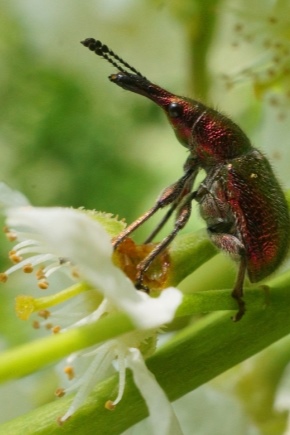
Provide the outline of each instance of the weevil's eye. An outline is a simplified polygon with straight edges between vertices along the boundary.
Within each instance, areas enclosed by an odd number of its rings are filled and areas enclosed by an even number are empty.
[[[174,103],[170,103],[168,107],[168,113],[171,118],[177,118],[181,116],[183,112],[183,108],[182,105],[176,102],[172,102]]]

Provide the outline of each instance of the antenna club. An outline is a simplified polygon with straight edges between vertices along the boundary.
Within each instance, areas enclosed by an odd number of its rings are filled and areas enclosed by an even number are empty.
[[[108,47],[102,44],[101,41],[97,40],[96,40],[93,38],[87,38],[84,40],[80,42],[86,47],[90,49],[89,50],[93,51],[97,54],[101,56],[104,54],[102,53],[107,53],[108,51]]]
[[[92,51],[99,56],[102,57],[114,66],[121,72],[126,73],[124,74],[129,74],[133,73],[142,78],[146,79],[142,74],[111,50],[108,46],[104,44],[100,41],[93,38],[87,38],[80,42]]]

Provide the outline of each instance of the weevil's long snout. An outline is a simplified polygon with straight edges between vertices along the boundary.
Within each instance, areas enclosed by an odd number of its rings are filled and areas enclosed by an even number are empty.
[[[124,72],[119,72],[109,76],[110,81],[116,84],[124,89],[144,96],[150,99],[159,105],[159,106],[164,107],[171,100],[174,95],[160,87],[152,83],[144,77]]]
[[[128,90],[149,97],[154,89],[154,85],[146,79],[135,74],[121,72],[117,72],[119,73],[109,75],[109,80],[114,83],[126,90]]]

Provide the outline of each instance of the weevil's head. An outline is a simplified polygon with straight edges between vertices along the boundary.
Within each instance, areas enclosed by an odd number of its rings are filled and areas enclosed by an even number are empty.
[[[181,144],[189,148],[192,146],[192,128],[194,123],[198,121],[205,108],[202,104],[186,98],[177,96],[152,83],[138,71],[121,58],[106,45],[100,41],[92,38],[88,38],[81,42],[87,48],[106,60],[118,69],[118,73],[110,75],[109,78],[112,82],[125,89],[144,96],[150,99],[160,106],[166,114],[174,130],[177,137]]]
[[[139,75],[125,72],[119,72],[109,76],[110,81],[125,89],[144,96],[155,102],[159,106],[163,109],[180,143],[186,147],[190,148],[192,140],[192,130],[194,123],[198,121],[205,109],[206,108],[202,104],[186,98],[175,95],[154,84],[144,77]]]
[[[97,55],[103,58],[117,68],[118,72],[109,76],[110,81],[116,84],[122,88],[141,95],[147,97],[163,109],[180,143],[189,149],[193,157],[197,159],[200,165],[205,168],[216,164],[242,155],[251,149],[251,145],[249,140],[242,130],[232,121],[215,110],[207,107],[201,103],[184,97],[177,96],[154,84],[105,45],[99,41],[92,38],[88,38],[81,42]]]

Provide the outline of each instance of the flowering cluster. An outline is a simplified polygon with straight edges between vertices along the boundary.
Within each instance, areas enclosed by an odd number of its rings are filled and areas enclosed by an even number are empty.
[[[37,268],[37,276],[40,288],[45,289],[52,273],[64,272],[70,277],[72,285],[57,294],[37,299],[27,295],[18,297],[17,312],[20,318],[27,319],[32,312],[39,311],[42,322],[50,324],[54,332],[95,322],[102,317],[111,315],[117,312],[125,313],[130,319],[136,330],[97,345],[85,348],[67,357],[63,371],[72,386],[58,389],[57,395],[61,396],[70,390],[77,390],[74,400],[65,414],[58,419],[60,424],[72,416],[83,403],[95,384],[107,376],[113,363],[119,372],[119,390],[116,398],[106,403],[107,409],[113,409],[123,396],[126,368],[130,368],[135,382],[146,402],[152,423],[152,433],[160,434],[181,433],[179,426],[167,397],[145,365],[144,359],[155,350],[157,334],[162,326],[172,320],[182,298],[181,293],[175,288],[165,289],[158,298],[153,298],[144,293],[136,291],[132,283],[112,261],[112,247],[109,235],[100,224],[93,219],[92,215],[79,210],[60,208],[36,208],[29,205],[22,196],[19,202],[15,194],[4,185],[0,185],[0,194],[7,224],[6,232],[9,239],[17,242],[9,256],[16,263],[1,276],[2,283],[6,281],[10,274],[19,269],[29,273]],[[79,294],[86,303],[84,308],[80,308],[70,299]],[[68,300],[67,307],[51,312],[48,308]],[[61,322],[57,325],[51,324],[56,318]],[[73,317],[66,317],[66,310]],[[5,197],[13,198],[5,202]],[[160,412],[164,416],[160,420]],[[93,294],[97,298],[90,298]]]
[[[228,86],[231,86],[240,81],[249,80],[253,83],[254,89],[258,96],[265,96],[269,103],[279,108],[281,117],[283,115],[283,111],[289,107],[290,99],[290,36],[289,32],[290,18],[290,6],[288,0],[283,0],[272,2],[249,2],[248,0],[243,3],[241,10],[233,10],[237,20],[234,26],[234,37],[233,46],[236,48],[246,45],[250,47],[256,59],[246,66],[238,69],[237,71],[224,77]]]

